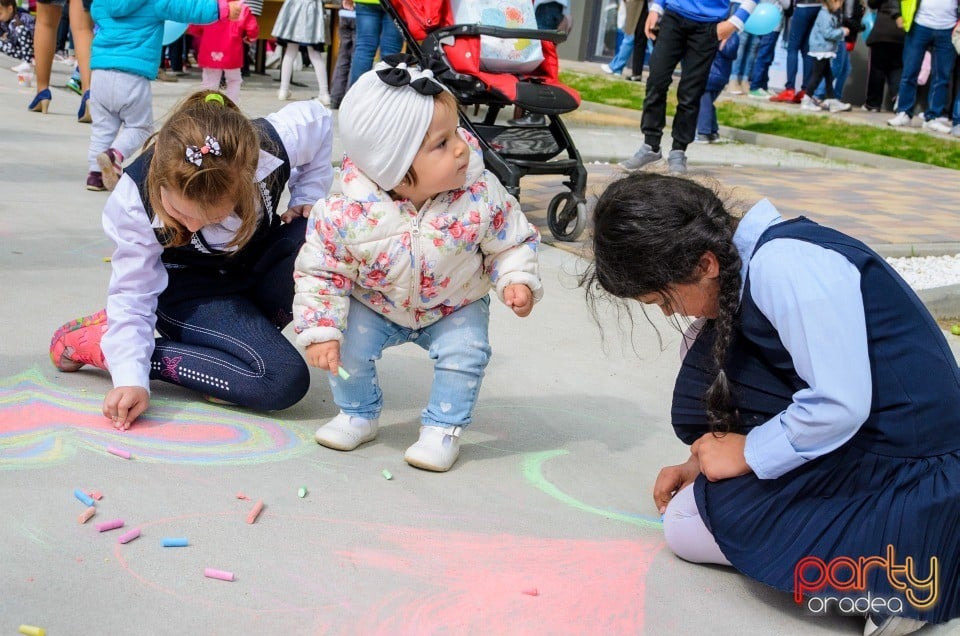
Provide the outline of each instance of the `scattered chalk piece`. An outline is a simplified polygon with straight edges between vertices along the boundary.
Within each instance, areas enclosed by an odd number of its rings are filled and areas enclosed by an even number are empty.
[[[388,480],[392,480],[393,479],[393,475],[392,474],[389,470],[385,469],[381,473],[384,478]]]
[[[522,594],[535,597],[539,595],[538,589],[536,588],[530,588],[522,590]]]
[[[21,634],[28,636],[45,636],[45,630],[42,628],[36,626],[21,624],[18,630]]]
[[[349,380],[350,376],[350,375],[342,366],[338,366],[338,370],[337,372],[340,377],[345,380]]]
[[[84,524],[92,517],[96,514],[96,508],[93,506],[89,506],[85,511],[78,516],[78,524]]]
[[[211,578],[227,581],[234,581],[234,573],[212,568],[204,568],[204,576]]]
[[[161,539],[161,543],[162,547],[186,547],[190,544],[187,538],[171,537],[166,537]]]
[[[111,446],[107,446],[107,452],[122,458],[127,459],[131,459],[131,452]]]
[[[303,498],[307,495],[307,491],[306,487],[300,487],[298,491],[298,496],[299,498]]]
[[[94,505],[94,500],[81,489],[77,487],[74,491],[74,494],[77,499],[89,507]]]
[[[97,491],[93,490],[95,491],[88,491],[88,495],[94,499],[98,501],[100,501],[101,500],[103,496],[101,492]]]
[[[99,532],[103,532],[120,528],[124,526],[124,521],[121,519],[117,519],[110,521],[101,523],[96,525],[96,527]]]
[[[112,261],[112,257],[108,256],[104,256],[102,260],[106,263]]]
[[[141,533],[141,531],[138,527],[123,534],[118,537],[118,543],[125,544],[139,537]]]
[[[248,496],[241,492],[236,493],[236,498],[242,500],[249,500]]]
[[[256,521],[262,510],[264,506],[263,500],[259,500],[251,510],[248,514],[246,521],[248,524],[252,524]]]

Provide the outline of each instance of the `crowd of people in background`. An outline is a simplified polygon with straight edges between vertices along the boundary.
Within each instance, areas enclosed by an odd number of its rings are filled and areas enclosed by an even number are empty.
[[[711,104],[722,92],[752,99],[799,105],[803,110],[837,113],[851,110],[851,103],[863,95],[862,111],[895,113],[887,122],[893,128],[914,125],[914,115],[923,115],[919,125],[932,132],[960,137],[960,10],[955,0],[762,0],[758,3],[776,5],[781,16],[777,26],[763,35],[742,31],[732,61],[727,53],[717,53],[709,79],[702,87],[701,118],[696,141],[715,141],[720,137],[710,130]],[[648,3],[635,0],[619,0],[618,34],[612,60],[599,66],[603,73],[623,78],[624,68],[632,67],[626,79],[641,82],[643,68],[653,49],[655,40],[640,39],[643,23],[637,20],[639,6],[645,10]],[[785,50],[785,79],[778,91],[770,88],[770,74],[779,47]],[[856,86],[852,80],[853,65],[865,59],[865,86]],[[852,55],[857,46],[868,48],[865,57]],[[731,2],[729,15],[735,16],[741,3]],[[730,78],[718,88],[721,76]]]

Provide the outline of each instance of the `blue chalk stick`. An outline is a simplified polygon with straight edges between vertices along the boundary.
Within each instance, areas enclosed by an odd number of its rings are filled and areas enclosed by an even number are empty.
[[[161,543],[162,547],[185,547],[189,545],[187,538],[162,538]]]
[[[78,488],[74,490],[74,494],[76,498],[87,506],[91,506],[95,505],[94,500],[81,489]]]

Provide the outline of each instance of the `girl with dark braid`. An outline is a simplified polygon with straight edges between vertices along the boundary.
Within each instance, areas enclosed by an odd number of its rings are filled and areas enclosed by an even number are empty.
[[[730,565],[752,578],[787,592],[814,611],[829,597],[848,599],[836,606],[841,612],[867,614],[864,635],[891,636],[960,616],[960,551],[956,537],[960,522],[960,372],[942,331],[911,289],[878,254],[859,241],[801,217],[785,221],[767,199],[757,203],[739,219],[729,213],[714,191],[683,178],[638,172],[611,184],[597,201],[593,242],[594,262],[582,281],[592,306],[599,296],[656,305],[668,316],[697,317],[673,392],[672,423],[677,436],[691,448],[687,462],[662,469],[654,485],[654,501],[664,517],[665,541],[676,554],[687,561]],[[902,586],[904,568],[910,571],[913,583]]]

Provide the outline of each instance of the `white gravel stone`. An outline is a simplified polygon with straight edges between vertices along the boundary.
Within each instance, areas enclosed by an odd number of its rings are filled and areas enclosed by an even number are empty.
[[[914,290],[923,290],[951,285],[960,284],[960,254],[954,255],[914,257],[888,258],[888,262],[905,280]]]

